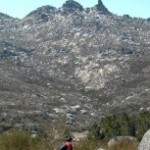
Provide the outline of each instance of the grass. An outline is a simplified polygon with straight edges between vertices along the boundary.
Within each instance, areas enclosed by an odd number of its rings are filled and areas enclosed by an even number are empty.
[[[103,141],[93,140],[95,139],[91,140],[93,139],[90,140],[86,138],[82,139],[78,142],[80,143],[76,143],[74,149],[77,150],[96,150],[101,147],[102,148],[106,150],[137,150],[137,147],[139,143],[137,142],[139,141],[133,141],[126,139],[125,140],[116,142],[115,144],[110,147],[107,146],[108,141],[102,140]]]
[[[1,135],[0,138],[0,149],[3,150],[25,150],[25,149],[27,150],[28,146],[30,145],[31,141],[30,134],[29,136],[26,132],[22,131],[12,131]]]
[[[78,150],[93,150],[98,149],[99,145],[97,140],[90,140],[87,138],[83,138],[85,139],[81,139],[78,143],[75,144],[75,148],[73,149]]]
[[[33,136],[32,135],[23,130],[10,130],[1,134],[0,135],[0,150],[49,150],[60,149],[58,148],[62,145],[65,138],[65,136],[69,135],[67,128],[63,123],[59,124],[60,123],[56,124],[55,125],[55,126],[50,125],[46,125],[43,131],[39,132],[33,139]]]
[[[33,138],[31,135],[24,131],[19,131],[13,130],[15,131],[10,131],[1,135],[0,136],[0,150],[53,150],[59,146],[60,145],[60,141],[61,140],[57,139],[55,130],[51,129],[49,131],[45,131],[48,133],[42,135],[38,135],[38,136]]]
[[[63,134],[58,135],[56,131],[51,128],[50,130],[45,130],[46,134],[40,135],[34,138],[29,134],[24,131],[15,131],[17,130],[10,131],[0,135],[0,150],[52,150],[59,149],[62,144],[63,144],[63,140],[60,139],[62,135]],[[127,139],[123,140],[124,141],[116,142],[115,144],[108,148],[107,145],[107,141],[99,141],[95,139],[82,138],[79,142],[73,142],[75,150],[95,150],[101,147],[105,149],[106,150],[136,150],[137,148],[138,142],[136,141],[131,141]]]
[[[137,150],[138,142],[130,141],[132,140],[125,139],[125,140],[118,142],[110,147],[109,150]]]

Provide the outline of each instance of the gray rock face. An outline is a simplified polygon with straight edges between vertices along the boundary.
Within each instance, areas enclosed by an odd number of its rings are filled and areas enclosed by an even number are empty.
[[[31,19],[33,21],[32,19],[33,17],[35,22],[36,20],[36,23],[44,23],[49,22],[47,21],[51,19],[51,14],[55,14],[54,13],[56,9],[57,8],[48,5],[46,6],[44,6],[40,7],[34,11],[33,11],[26,16],[25,19],[26,17],[29,21]]]
[[[6,113],[5,120],[11,124],[26,122],[27,118],[39,121],[44,120],[53,121],[59,117],[63,116],[76,126],[87,126],[94,121],[109,113],[128,112],[137,112],[140,110],[150,110],[150,105],[149,101],[150,95],[150,40],[150,23],[145,19],[117,16],[112,14],[107,16],[105,7],[101,1],[99,1],[98,7],[83,9],[79,3],[69,0],[60,8],[56,8],[49,6],[43,6],[30,13],[24,18],[20,20],[19,19],[11,18],[6,15],[1,14],[0,21],[0,114]]]
[[[98,0],[98,4],[96,6],[98,11],[102,14],[108,14],[106,15],[110,14],[110,13],[107,8],[106,8],[101,0]]]
[[[73,0],[68,0],[64,3],[66,4],[63,4],[63,9],[66,11],[71,12],[69,13],[76,11],[76,10],[80,11],[84,10],[83,9],[82,5],[81,5],[77,2]]]
[[[148,130],[144,135],[138,147],[138,150],[150,150],[150,130]]]

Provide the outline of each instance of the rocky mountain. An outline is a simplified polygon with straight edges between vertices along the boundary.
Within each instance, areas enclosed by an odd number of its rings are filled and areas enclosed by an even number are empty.
[[[84,8],[78,3],[72,0],[67,0],[60,9],[50,6],[43,6],[35,10],[22,19],[18,19],[10,17],[4,14],[0,14],[0,104],[1,122],[10,123],[12,127],[18,124],[21,126],[28,122],[35,122],[54,121],[63,116],[68,124],[81,129],[100,119],[103,116],[110,113],[118,113],[123,112],[132,113],[150,109],[150,58],[150,24],[149,19],[133,18],[128,15],[120,16],[110,13],[100,0],[98,2],[98,4],[91,8]]]
[[[96,6],[98,11],[102,14],[111,14],[108,10],[104,5],[101,0],[98,0],[98,4]]]

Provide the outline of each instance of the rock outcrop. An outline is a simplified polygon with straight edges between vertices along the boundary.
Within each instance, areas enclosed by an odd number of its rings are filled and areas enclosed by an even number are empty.
[[[148,130],[144,135],[138,147],[138,150],[150,150],[150,130]]]
[[[82,5],[81,5],[77,2],[73,0],[67,0],[63,5],[63,9],[68,12],[70,13],[76,11],[82,11],[83,9]]]
[[[98,4],[96,6],[97,10],[102,14],[108,14],[106,15],[111,14],[108,10],[104,5],[102,1],[100,0],[98,0]]]
[[[47,20],[51,20],[52,16],[52,14],[53,16],[56,10],[56,8],[52,6],[46,5],[48,6],[44,6],[40,7],[34,11],[33,11],[27,15],[24,19],[29,21],[29,19],[32,23],[34,21],[34,23],[45,23],[49,21]],[[33,19],[34,17],[34,20]]]

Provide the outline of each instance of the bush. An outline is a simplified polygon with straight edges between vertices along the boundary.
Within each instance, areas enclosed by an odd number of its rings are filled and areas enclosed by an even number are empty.
[[[32,135],[31,135],[24,131],[20,131],[16,130],[5,132],[5,133],[0,135],[0,150],[51,150],[58,149],[60,146],[62,142],[66,136],[69,136],[69,132],[65,132],[68,131],[66,126],[61,123],[60,126],[57,123],[55,126],[51,125],[48,125],[43,131],[38,134],[33,139]]]
[[[12,132],[8,132],[0,136],[0,150],[28,150],[26,149],[30,146],[31,140],[30,136],[26,133],[22,131],[10,131]]]
[[[137,116],[135,116],[136,119],[134,125],[135,125],[136,135],[137,139],[140,140],[141,140],[143,136],[148,129],[150,129],[150,113],[148,112],[143,112],[141,113]]]
[[[114,138],[112,137],[119,136],[133,136],[137,138],[138,140],[142,140],[141,139],[146,131],[150,128],[150,113],[148,112],[140,112],[142,113],[132,115],[130,116],[126,114],[122,113],[124,114],[113,115],[107,116],[101,119],[99,124],[95,124],[90,128],[88,137],[90,138],[101,139],[99,140]]]

